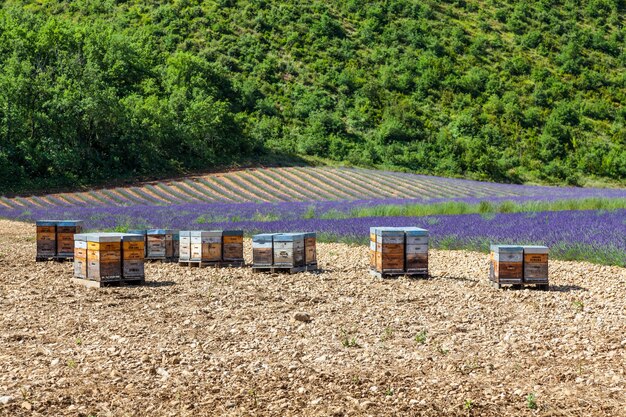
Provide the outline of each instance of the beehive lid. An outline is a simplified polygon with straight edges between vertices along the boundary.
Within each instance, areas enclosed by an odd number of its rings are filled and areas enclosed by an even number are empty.
[[[146,232],[148,232],[144,229],[134,229],[132,230],[128,230],[128,232],[126,233],[133,234],[146,235]]]
[[[273,239],[277,234],[273,233],[266,233],[264,234],[258,234],[253,236],[252,238],[253,242],[271,242]]]
[[[173,230],[167,229],[148,229],[146,232],[147,235],[157,235],[170,234],[174,232]]]
[[[305,239],[312,238],[316,238],[316,232],[306,232],[302,233]]]
[[[520,252],[524,251],[522,246],[510,245],[491,245],[490,248],[492,252],[497,253],[503,253],[507,252],[512,253],[516,252]]]
[[[120,242],[122,237],[122,233],[92,233],[86,235],[88,236],[87,241],[92,242]]]
[[[57,226],[81,226],[83,225],[83,221],[81,220],[60,220],[58,221],[57,222]]]
[[[376,233],[379,236],[404,236],[404,228],[390,227],[381,227],[377,228]]]
[[[126,233],[125,233],[121,235],[121,240],[125,242],[131,242],[136,241],[143,242],[144,240],[144,236],[140,234]]]
[[[191,231],[180,231],[179,234],[180,237],[190,237],[191,235]]]
[[[288,242],[293,241],[300,240],[304,239],[304,234],[302,233],[281,233],[283,234],[278,234],[273,237],[275,238],[273,238],[275,242]]]
[[[74,237],[74,241],[88,241],[91,234],[89,233],[81,233],[79,234],[75,234]]]
[[[380,228],[378,227],[370,227],[370,234],[376,234],[378,229]]]
[[[530,245],[528,246],[523,246],[523,250],[525,253],[534,254],[548,254],[550,249],[546,246],[536,246]]]
[[[56,220],[37,220],[36,222],[36,226],[56,226],[58,221]]]
[[[243,236],[243,230],[224,230],[223,233],[224,236]]]
[[[429,233],[428,230],[415,227],[408,227],[404,229],[407,236],[428,236]]]
[[[211,237],[222,236],[222,231],[220,230],[214,230],[210,231],[191,231],[190,234],[191,237]]]

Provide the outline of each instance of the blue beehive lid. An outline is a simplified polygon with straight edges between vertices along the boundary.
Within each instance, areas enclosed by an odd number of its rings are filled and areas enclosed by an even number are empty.
[[[253,236],[252,238],[253,242],[260,242],[258,243],[265,242],[272,242],[274,237],[278,234],[274,233],[266,233],[264,234],[258,234]]]
[[[274,236],[273,240],[276,242],[288,242],[305,239],[304,238],[304,234],[302,233],[282,233]]]
[[[393,227],[378,227],[375,233],[379,236],[404,236],[404,230],[403,228]]]
[[[81,226],[83,225],[83,221],[81,220],[60,220],[58,221],[57,222],[57,226]]]
[[[132,234],[146,235],[146,232],[148,232],[144,229],[131,229],[133,230],[128,230],[127,233]]]
[[[428,236],[429,233],[428,230],[415,227],[406,227],[405,229],[404,227],[405,234],[408,236]]]
[[[180,231],[179,234],[180,237],[190,237],[191,235],[191,231]]]
[[[56,226],[58,221],[56,220],[37,220],[36,222],[36,226]]]
[[[158,235],[171,234],[176,231],[169,229],[148,229],[146,232],[147,235]]]
[[[316,238],[316,232],[306,232],[302,233],[305,239],[312,238]]]
[[[547,246],[537,245],[524,245],[522,250],[526,253],[533,254],[547,254],[549,253],[549,249]]]
[[[524,251],[522,246],[512,245],[494,245],[493,243],[490,247],[490,250],[495,253],[503,253],[507,252],[511,253],[520,252]]]

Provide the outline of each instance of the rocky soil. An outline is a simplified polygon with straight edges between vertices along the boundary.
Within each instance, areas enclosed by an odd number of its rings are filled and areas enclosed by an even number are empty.
[[[551,261],[551,291],[493,289],[488,284],[486,255],[460,251],[430,251],[431,280],[380,280],[369,277],[367,247],[320,243],[317,250],[323,272],[288,275],[253,274],[251,269],[191,269],[172,264],[148,263],[146,287],[90,289],[70,284],[71,263],[35,263],[34,226],[0,220],[0,415],[103,416],[301,415],[550,416],[626,416],[626,269],[581,263]]]

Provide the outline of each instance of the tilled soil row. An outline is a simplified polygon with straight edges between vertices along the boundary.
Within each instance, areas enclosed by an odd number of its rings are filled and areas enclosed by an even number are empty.
[[[149,263],[146,267],[147,285],[140,287],[90,289],[70,284],[71,263],[34,263],[34,226],[0,220],[0,415],[108,416],[131,415],[199,416],[204,415],[419,415],[430,416],[579,415],[622,416],[626,402],[626,269],[581,263],[550,261],[551,291],[493,289],[488,284],[487,256],[481,253],[430,250],[431,280],[375,279],[368,274],[367,247],[318,243],[320,273],[280,274],[253,274],[250,268],[216,269],[185,268],[174,264]],[[310,322],[294,319],[297,312],[308,313]],[[250,263],[251,249],[246,241],[246,257]]]

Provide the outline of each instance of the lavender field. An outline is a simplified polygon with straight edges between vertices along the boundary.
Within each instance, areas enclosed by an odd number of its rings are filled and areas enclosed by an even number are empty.
[[[88,230],[125,230],[135,228],[209,229],[220,228],[242,228],[246,233],[290,231],[317,231],[323,240],[366,243],[370,226],[418,226],[430,230],[433,246],[441,248],[463,248],[486,251],[490,243],[544,244],[551,247],[553,256],[564,259],[575,259],[615,265],[626,265],[626,189],[562,188],[479,183],[472,181],[442,179],[438,182],[428,176],[429,187],[439,190],[428,197],[411,197],[364,198],[372,195],[362,192],[365,186],[357,182],[349,190],[349,183],[342,183],[344,195],[352,195],[351,199],[331,199],[318,195],[316,201],[222,201],[218,198],[208,201],[191,200],[167,198],[149,204],[141,200],[110,204],[100,200],[72,199],[67,196],[55,204],[44,204],[45,198],[22,200],[22,205],[15,204],[0,206],[0,217],[30,222],[46,218],[83,219]],[[300,188],[285,184],[277,189],[284,195],[306,194],[309,184],[301,178]],[[387,194],[406,185],[407,179],[416,179],[408,174],[395,174],[387,177],[401,179]],[[328,171],[323,171],[329,181],[340,181]],[[315,198],[312,190],[308,197]]]

